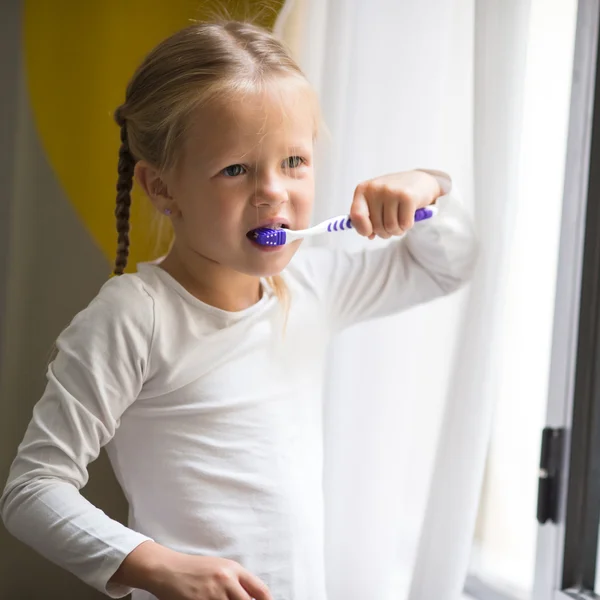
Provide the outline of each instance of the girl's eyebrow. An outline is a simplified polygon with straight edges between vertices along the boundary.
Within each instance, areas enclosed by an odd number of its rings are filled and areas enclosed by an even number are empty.
[[[198,158],[200,161],[207,165],[208,169],[212,169],[227,163],[227,165],[231,164],[235,164],[239,162],[243,162],[249,153],[250,152],[236,153],[223,151],[215,153],[208,157],[204,155]]]
[[[288,151],[292,152],[301,153],[305,153],[309,151],[308,147],[304,145],[291,145],[293,146],[288,146]]]

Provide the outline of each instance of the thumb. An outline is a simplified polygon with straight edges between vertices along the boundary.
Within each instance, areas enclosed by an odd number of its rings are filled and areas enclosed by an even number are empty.
[[[360,235],[368,237],[373,234],[373,227],[370,219],[370,215],[368,203],[364,193],[363,187],[359,185],[355,191],[353,201],[351,206],[350,215],[353,227]]]

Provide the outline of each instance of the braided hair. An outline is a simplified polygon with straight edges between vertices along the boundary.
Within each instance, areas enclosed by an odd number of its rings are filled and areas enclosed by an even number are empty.
[[[136,162],[129,148],[126,119],[121,116],[120,111],[116,111],[115,119],[120,128],[120,136],[121,144],[119,150],[118,173],[116,203],[115,212],[117,235],[117,250],[114,268],[114,275],[122,275],[128,261],[130,241],[129,236],[130,224],[131,191],[133,184],[133,175]]]

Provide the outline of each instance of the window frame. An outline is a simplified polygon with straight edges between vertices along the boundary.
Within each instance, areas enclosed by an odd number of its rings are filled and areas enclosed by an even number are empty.
[[[600,511],[600,477],[593,478],[594,473],[600,475],[600,435],[592,436],[594,430],[600,434],[600,168],[590,169],[590,165],[600,165],[600,83],[598,49],[599,0],[579,0],[578,9],[565,178],[563,212],[555,308],[550,380],[546,426],[565,429],[565,450],[562,463],[558,514],[557,523],[549,522],[538,527],[536,570],[534,582],[533,600],[563,600],[600,598],[594,591],[595,567]]]

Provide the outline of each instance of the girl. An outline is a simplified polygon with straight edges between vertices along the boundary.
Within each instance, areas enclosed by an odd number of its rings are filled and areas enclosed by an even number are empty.
[[[121,276],[128,260],[130,191],[134,177],[159,212],[171,218],[175,238],[167,257],[107,282],[87,308],[77,315],[57,341],[58,354],[48,369],[48,381],[14,461],[1,502],[2,517],[10,532],[48,558],[114,599],[133,591],[133,600],[325,600],[321,474],[321,372],[327,344],[333,334],[359,321],[389,315],[453,292],[470,278],[476,248],[472,228],[445,174],[419,170],[384,176],[359,184],[349,209],[356,229],[363,237],[404,237],[382,249],[356,254],[309,248],[295,256],[299,243],[273,248],[259,247],[247,234],[259,226],[308,227],[313,203],[313,146],[319,117],[315,97],[297,65],[270,34],[246,23],[197,24],[175,34],[152,51],[134,75],[115,117],[121,131],[116,207],[118,246],[115,273]],[[90,504],[79,492],[87,480],[87,465],[105,448],[131,507],[127,528]],[[413,227],[415,209],[437,203],[438,215]]]

